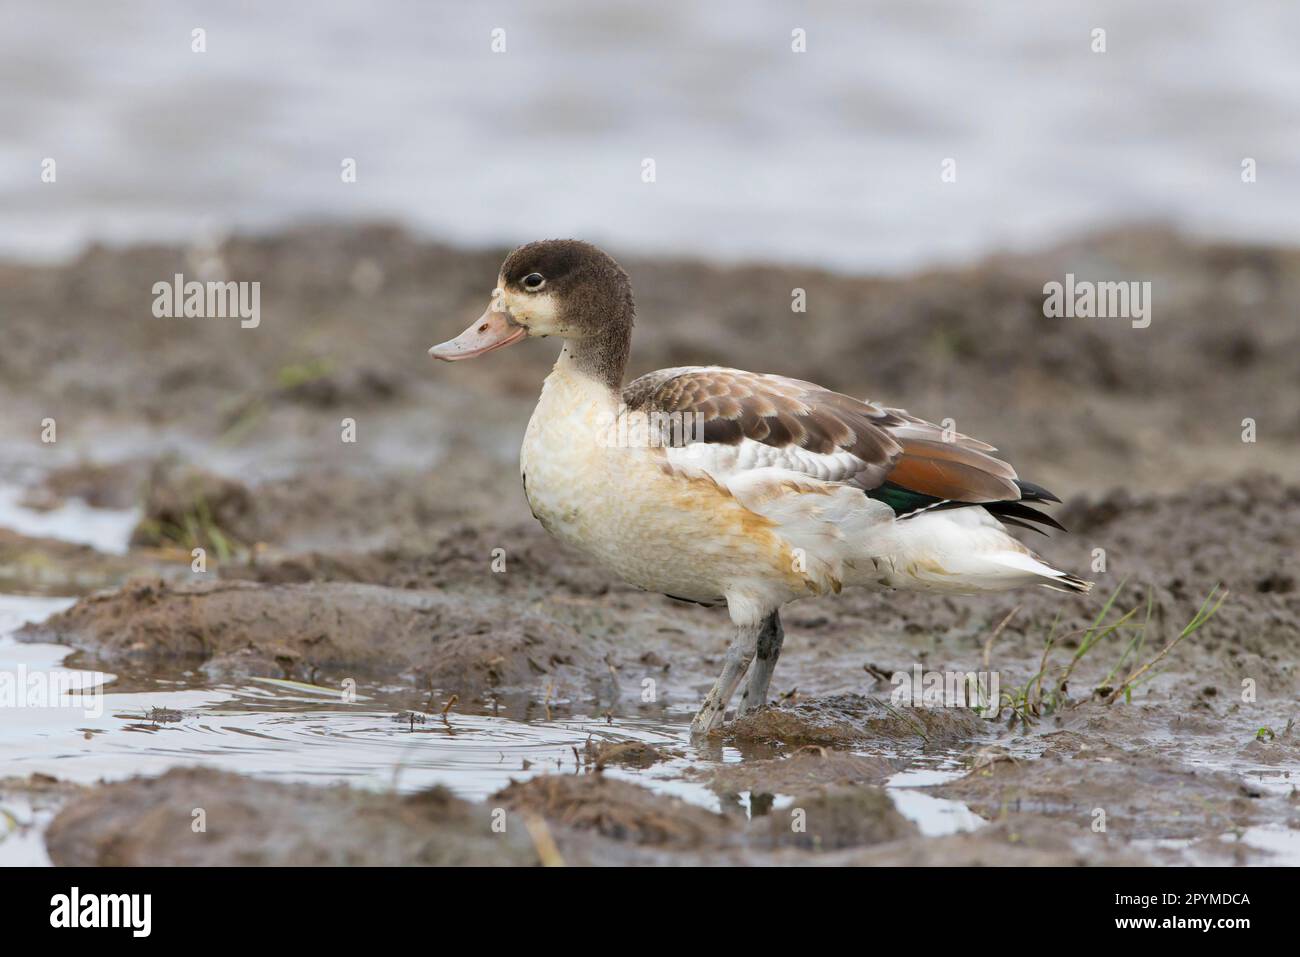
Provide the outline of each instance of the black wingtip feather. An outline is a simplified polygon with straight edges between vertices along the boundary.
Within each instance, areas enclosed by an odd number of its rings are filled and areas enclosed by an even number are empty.
[[[1021,489],[1021,501],[1042,501],[1058,503],[1062,500],[1053,493],[1040,485],[1016,478],[1015,484]]]
[[[1000,518],[1010,517],[1044,525],[1063,531],[1069,531],[1052,517],[1026,504],[1022,501],[1015,502],[1004,502],[988,503],[983,506],[991,513]]]
[[[1036,526],[1012,517],[1004,515],[997,516],[1001,522],[1006,525],[1011,525],[1026,529],[1046,537],[1047,533]]]
[[[1080,594],[1088,594],[1091,590],[1093,586],[1092,582],[1067,574],[1060,578],[1055,580],[1054,584],[1061,586],[1066,590]]]

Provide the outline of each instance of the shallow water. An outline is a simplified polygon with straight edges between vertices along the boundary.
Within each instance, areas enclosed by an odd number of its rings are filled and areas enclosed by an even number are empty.
[[[273,5],[67,1],[12,11],[0,33],[0,124],[0,253],[25,257],[67,255],[88,240],[211,241],[229,227],[268,228],[303,217],[350,219],[390,216],[456,242],[513,244],[541,236],[578,235],[616,249],[780,259],[855,270],[893,270],[1052,241],[1082,228],[1151,219],[1256,241],[1300,238],[1296,104],[1300,88],[1294,40],[1300,30],[1300,6],[1266,0],[1229,4],[1205,0],[1104,0],[1085,5],[1003,0],[999,4],[825,1],[806,6],[667,1],[655,4],[501,1],[484,10],[403,0],[362,6],[287,0]],[[1258,161],[1257,183],[1241,183],[1243,157]],[[191,29],[207,30],[207,52],[191,52]],[[41,160],[57,161],[57,183],[41,182]],[[806,30],[807,53],[790,51],[794,28]],[[357,161],[356,183],[340,180],[345,156]],[[505,30],[506,52],[491,53],[491,30]],[[1095,28],[1107,29],[1106,53],[1091,50]],[[941,162],[956,160],[956,182],[941,182]],[[641,181],[646,157],[657,162],[655,182]]]
[[[69,499],[56,508],[44,512],[22,507],[23,488],[17,485],[0,483],[0,526],[33,537],[48,537],[88,545],[108,554],[126,554],[130,533],[140,519],[140,511],[136,509],[94,509],[78,499]]]
[[[37,621],[71,604],[73,600],[0,595],[0,674],[74,678],[79,689],[102,689],[101,699],[62,694],[56,703],[0,709],[0,776],[24,776],[38,772],[81,784],[159,773],[176,766],[204,765],[270,779],[410,792],[441,783],[467,799],[482,800],[511,782],[543,773],[580,770],[579,754],[589,738],[644,742],[678,750],[682,754],[640,772],[612,766],[605,771],[716,811],[723,809],[718,794],[681,776],[687,768],[741,760],[739,753],[729,748],[702,750],[689,744],[688,712],[649,718],[546,714],[472,714],[411,710],[413,693],[379,686],[358,686],[355,702],[345,701],[337,691],[289,682],[251,681],[247,684],[209,684],[197,675],[181,680],[136,673],[129,676],[132,691],[114,691],[125,676],[97,674],[62,665],[67,647],[18,643],[8,636],[24,622]],[[948,767],[897,776],[888,786],[898,808],[928,835],[978,828],[980,820],[958,802],[929,797],[921,789],[960,774],[949,760],[931,755],[925,759]],[[17,823],[0,840],[0,865],[47,862],[35,834],[53,814],[22,799],[0,803],[0,816]],[[741,808],[749,813],[749,794],[741,794]],[[776,808],[792,799],[778,794]]]
[[[64,665],[67,647],[16,642],[10,635],[16,628],[70,606],[74,599],[0,595],[0,673],[68,677],[79,690],[103,692],[101,699],[67,694],[53,704],[0,708],[0,777],[40,773],[83,784],[161,773],[174,766],[203,765],[268,779],[411,792],[441,783],[466,799],[483,800],[510,782],[545,773],[572,773],[582,768],[580,753],[590,738],[644,742],[681,753],[644,771],[610,766],[604,771],[716,811],[725,810],[718,794],[682,773],[742,759],[734,748],[697,748],[688,739],[689,712],[623,716],[548,713],[541,705],[522,713],[471,714],[422,709],[411,691],[360,684],[353,702],[345,700],[336,690],[264,679],[240,684],[209,683],[201,675],[101,674]],[[910,762],[885,785],[898,810],[929,837],[979,829],[987,823],[962,803],[926,792],[967,772],[967,759],[955,753],[886,750],[878,753]],[[40,834],[57,810],[57,803],[21,794],[0,796],[0,866],[49,863]],[[1269,824],[1222,836],[1270,853],[1268,864],[1300,865],[1296,831]],[[1293,787],[1284,769],[1228,767],[1208,753],[1196,763],[1241,774],[1258,785],[1278,791]],[[1186,850],[1191,841],[1137,841],[1134,846]],[[725,809],[751,814],[751,796],[747,791]],[[794,797],[777,794],[767,812],[789,806]]]

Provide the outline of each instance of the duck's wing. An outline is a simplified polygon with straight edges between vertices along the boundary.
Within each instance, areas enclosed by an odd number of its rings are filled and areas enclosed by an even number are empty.
[[[1010,465],[988,454],[995,448],[896,409],[883,407],[792,378],[717,367],[685,367],[649,373],[628,384],[622,396],[629,411],[649,414],[657,412],[681,417],[681,449],[670,449],[671,456],[724,480],[746,470],[773,468],[798,473],[819,481],[853,485],[887,502],[900,514],[946,502],[971,504],[1018,501],[1022,490]],[[886,497],[888,493],[905,500],[906,510]]]

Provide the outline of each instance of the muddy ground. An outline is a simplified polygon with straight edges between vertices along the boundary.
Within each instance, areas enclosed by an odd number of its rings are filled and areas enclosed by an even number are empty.
[[[790,374],[893,404],[996,444],[1021,473],[1067,499],[1055,513],[1072,532],[1030,542],[1058,565],[1099,582],[1091,597],[1033,591],[976,599],[857,593],[790,606],[774,706],[727,726],[679,776],[718,795],[719,814],[638,783],[666,757],[643,745],[592,748],[563,773],[528,779],[474,803],[441,791],[409,796],[294,785],[193,769],[66,792],[46,842],[54,863],[981,863],[986,864],[1269,863],[1254,834],[1299,829],[1300,595],[1296,585],[1300,514],[1300,251],[1193,243],[1158,230],[1128,230],[1042,252],[894,281],[779,268],[627,259],[640,307],[632,371],[710,361]],[[230,239],[215,258],[176,248],[94,249],[63,267],[0,266],[0,468],[37,509],[78,498],[98,507],[141,506],[144,515],[125,556],[0,529],[0,590],[85,597],[21,638],[69,644],[78,666],[111,668],[123,682],[182,669],[222,682],[256,675],[337,687],[351,677],[409,690],[411,710],[530,714],[656,715],[681,727],[721,664],[728,637],[726,614],[631,590],[548,538],[523,504],[514,456],[554,346],[537,342],[454,367],[433,367],[424,352],[475,317],[492,286],[501,252],[452,250],[379,226]],[[262,325],[244,331],[231,319],[153,319],[151,283],[194,270],[262,282]],[[933,754],[949,755],[963,773],[931,792],[966,805],[988,823],[972,833],[927,837],[887,799],[884,783]],[[1041,285],[1065,276],[1152,280],[1153,322],[1043,318]],[[996,671],[1008,699],[994,720],[963,709],[895,707],[889,675],[919,666],[930,671]],[[1090,624],[1117,589],[1108,622],[1134,609],[1134,627],[1108,635],[1069,668]],[[1207,625],[1175,642],[1216,584],[1229,595]],[[208,831],[188,831],[193,808],[208,809]],[[790,312],[793,288],[807,290],[808,313]],[[1159,655],[1127,695],[1124,678]],[[57,421],[57,442],[40,441],[45,418]],[[355,420],[357,442],[341,442],[342,420]],[[206,549],[206,570],[193,571],[193,547]]]

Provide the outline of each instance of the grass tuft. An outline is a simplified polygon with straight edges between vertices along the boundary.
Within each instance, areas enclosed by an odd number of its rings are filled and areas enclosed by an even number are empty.
[[[1117,662],[1104,679],[1092,692],[1109,705],[1123,695],[1126,702],[1131,701],[1132,690],[1152,679],[1157,672],[1153,670],[1177,644],[1193,635],[1207,623],[1221,607],[1229,592],[1218,583],[1213,587],[1194,616],[1173,640],[1147,661],[1135,667],[1129,664],[1138,661],[1150,630],[1154,602],[1152,589],[1148,587],[1145,618],[1139,623],[1133,620],[1141,606],[1132,608],[1108,622],[1116,601],[1126,583],[1121,581],[1090,625],[1078,631],[1058,636],[1059,612],[1046,638],[1038,670],[1022,685],[1000,695],[997,710],[991,717],[999,717],[1004,707],[1010,712],[1009,725],[1014,726],[1017,720],[1027,727],[1040,718],[1058,711],[1070,703],[1068,692],[1070,680],[1078,664],[1107,638],[1122,631],[1132,631]],[[1071,657],[1056,670],[1053,678],[1052,652],[1060,641],[1076,634],[1080,635],[1078,646]],[[1132,667],[1124,678],[1115,683],[1115,678],[1127,666]]]

